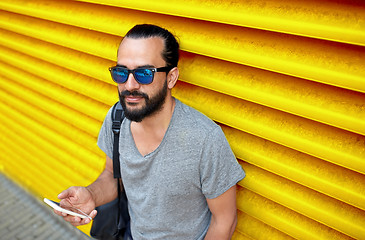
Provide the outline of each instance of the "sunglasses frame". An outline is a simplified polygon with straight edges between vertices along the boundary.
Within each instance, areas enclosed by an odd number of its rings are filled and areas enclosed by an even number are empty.
[[[121,84],[126,83],[128,79],[130,74],[132,73],[135,80],[140,84],[146,85],[152,83],[154,79],[154,76],[155,72],[164,72],[168,73],[172,68],[173,67],[166,67],[168,66],[157,68],[149,68],[151,67],[143,68],[129,69],[125,67],[119,66],[113,66],[115,67],[110,67],[109,70],[111,74],[113,81],[119,84]],[[138,70],[151,70],[152,72],[152,77],[151,82],[147,83],[143,83],[138,80],[138,78],[134,72]],[[126,80],[123,82],[119,82],[114,79],[113,74],[113,70],[117,70],[118,69],[122,69],[127,71],[128,72]]]

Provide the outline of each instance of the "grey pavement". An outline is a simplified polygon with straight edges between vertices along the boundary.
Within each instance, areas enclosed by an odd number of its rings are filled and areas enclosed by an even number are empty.
[[[82,232],[63,221],[63,219],[53,213],[52,209],[7,178],[7,177],[0,173],[0,240],[15,240],[19,239],[29,240],[33,239],[42,240],[88,240],[92,239]]]

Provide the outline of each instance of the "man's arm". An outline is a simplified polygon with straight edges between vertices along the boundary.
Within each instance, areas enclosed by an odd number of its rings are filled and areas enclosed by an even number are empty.
[[[224,193],[216,198],[212,199],[207,199],[207,201],[209,208],[212,213],[212,217],[210,225],[208,231],[206,235],[205,240],[209,240],[213,239],[218,240],[227,240],[231,239],[237,223],[236,193],[236,184]]]
[[[105,169],[93,183],[86,187],[89,191],[90,192],[95,203],[95,206],[99,206],[109,202],[113,200],[117,197],[117,181],[113,176],[113,164],[112,159],[107,156],[106,159]]]

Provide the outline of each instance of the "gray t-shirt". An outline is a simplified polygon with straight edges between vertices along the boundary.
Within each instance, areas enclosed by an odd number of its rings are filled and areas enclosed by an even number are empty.
[[[218,197],[239,181],[244,178],[245,174],[235,157],[220,127],[206,116],[176,99],[176,106],[171,121],[163,139],[158,148],[145,156],[141,155],[136,146],[131,133],[130,127],[131,121],[126,119],[122,122],[119,145],[121,170],[122,178],[129,203],[129,210],[131,218],[131,229],[133,238],[138,240],[147,239],[167,239],[172,240],[203,239],[209,227],[211,216],[207,203],[206,198],[211,199]],[[111,110],[109,110],[99,134],[98,146],[112,159],[113,135],[111,129]]]

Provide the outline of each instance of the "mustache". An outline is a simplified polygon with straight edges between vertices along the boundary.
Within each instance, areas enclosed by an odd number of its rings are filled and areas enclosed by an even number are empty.
[[[122,97],[133,96],[137,96],[142,97],[146,99],[149,99],[148,95],[142,92],[136,91],[131,92],[127,90],[125,90],[121,92],[120,95]]]

